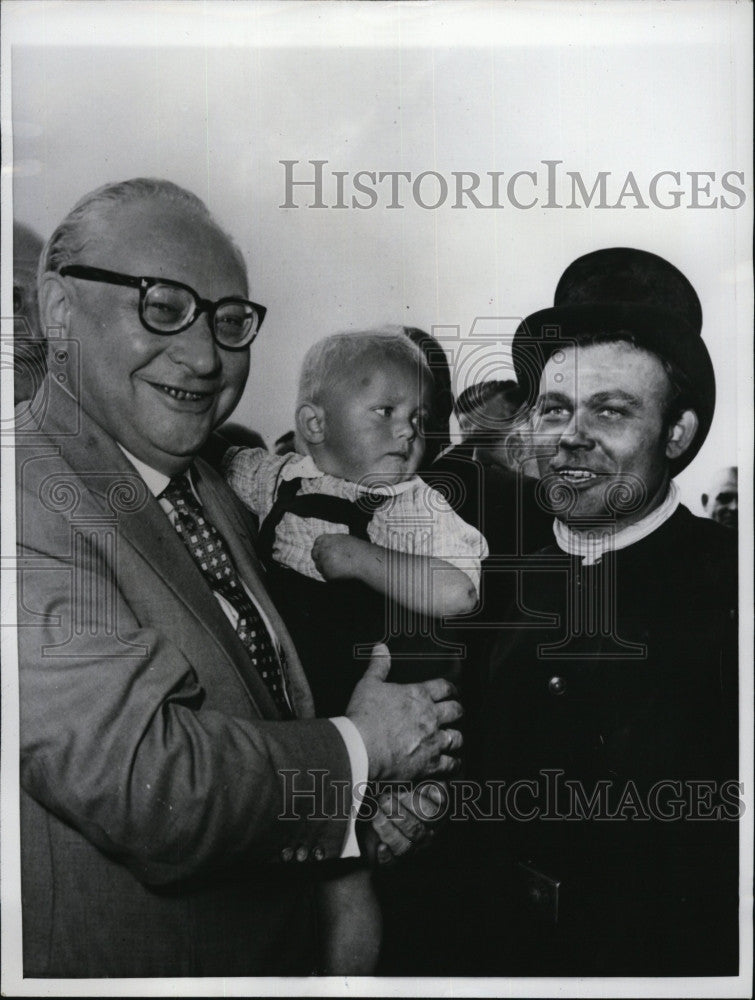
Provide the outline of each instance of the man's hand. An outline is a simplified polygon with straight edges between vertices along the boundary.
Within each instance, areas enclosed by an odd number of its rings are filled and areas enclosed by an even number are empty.
[[[448,804],[448,794],[446,786],[437,781],[422,783],[411,790],[402,788],[382,793],[377,800],[378,810],[372,822],[372,827],[380,841],[375,852],[377,862],[381,864],[389,863],[412,850],[427,845],[434,835],[436,826],[445,816]]]
[[[449,775],[458,767],[457,755],[462,745],[462,734],[456,729],[447,727],[462,717],[462,707],[455,699],[456,690],[450,682],[439,678],[420,683],[400,685],[385,682],[390,669],[390,656],[386,645],[379,644],[374,647],[372,659],[363,677],[355,688],[345,714],[357,727],[364,741],[368,756],[370,779],[409,781],[433,775]]]

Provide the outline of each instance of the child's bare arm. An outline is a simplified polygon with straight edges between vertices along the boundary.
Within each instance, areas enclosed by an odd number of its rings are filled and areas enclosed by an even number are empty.
[[[398,552],[346,534],[339,533],[319,535],[312,548],[312,558],[320,574],[327,580],[359,580],[408,608],[435,617],[460,614],[473,609],[477,603],[476,589],[468,575],[450,563],[439,558]]]

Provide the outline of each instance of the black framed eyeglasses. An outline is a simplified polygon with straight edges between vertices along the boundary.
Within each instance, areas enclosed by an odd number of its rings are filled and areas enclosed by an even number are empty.
[[[139,318],[145,328],[154,334],[167,335],[177,334],[189,328],[202,312],[206,312],[215,342],[226,350],[242,350],[250,345],[258,333],[266,313],[265,307],[245,299],[233,297],[225,297],[214,302],[200,297],[190,286],[168,279],[153,277],[138,277],[85,265],[63,265],[59,275],[139,289]]]

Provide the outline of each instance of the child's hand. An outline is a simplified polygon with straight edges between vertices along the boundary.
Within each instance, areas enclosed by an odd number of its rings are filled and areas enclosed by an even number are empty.
[[[311,555],[316,568],[326,581],[354,578],[359,575],[360,558],[363,554],[363,547],[368,544],[348,534],[339,533],[337,534],[323,534],[317,537],[313,545]]]

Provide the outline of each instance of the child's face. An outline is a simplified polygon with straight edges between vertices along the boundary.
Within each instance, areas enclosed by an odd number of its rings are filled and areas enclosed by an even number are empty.
[[[421,425],[426,419],[429,406],[429,386],[417,367],[388,361],[367,359],[357,370],[328,392],[322,403],[324,414],[324,442],[317,455],[318,464],[324,472],[355,482],[371,474],[382,482],[399,483],[414,474],[422,457],[424,445],[421,435]]]

